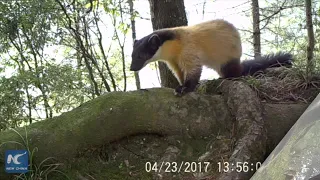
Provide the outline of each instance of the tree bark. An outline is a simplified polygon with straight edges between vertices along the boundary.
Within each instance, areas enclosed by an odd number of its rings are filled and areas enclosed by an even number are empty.
[[[132,33],[132,37],[133,43],[136,39],[136,35],[135,20],[134,7],[133,0],[128,0],[129,8],[130,8],[131,24]],[[134,72],[135,79],[136,83],[137,90],[141,89],[140,79],[139,74],[139,72]]]
[[[261,35],[260,26],[260,19],[259,8],[259,4],[258,0],[252,0],[252,9],[253,27],[253,41],[254,53],[254,57],[256,58],[261,56],[261,40],[260,33]]]
[[[315,40],[313,28],[312,15],[312,4],[311,0],[305,0],[306,14],[306,23],[308,35],[308,39],[307,54],[307,74],[310,75],[314,68],[314,64],[313,60],[314,52]]]
[[[237,162],[245,162],[252,163],[263,162],[266,149],[267,137],[265,122],[262,115],[262,106],[260,101],[256,93],[254,93],[252,89],[243,82],[234,82],[230,81],[227,85],[222,86],[222,90],[227,103],[229,108],[231,108],[231,113],[236,119],[236,128],[237,130],[235,134],[237,140],[237,144],[235,147],[234,152],[231,156],[228,161],[231,164],[237,164]],[[230,170],[230,171],[219,176],[218,180],[233,179],[250,179],[254,172],[250,171],[248,172],[244,171],[240,172]]]
[[[126,70],[125,53],[125,48],[124,50],[126,40],[126,36],[123,37],[123,40],[121,44],[119,33],[118,35],[118,33],[117,29],[115,29],[115,31],[118,42],[121,52],[122,67],[123,75],[124,85],[123,90],[124,92],[127,91],[127,79]],[[123,11],[122,7],[121,0],[119,0],[118,3],[120,15],[121,20],[120,20],[122,24],[124,24]],[[116,28],[116,17],[114,17],[114,27]]]
[[[168,0],[164,1],[154,0],[149,0],[150,6],[151,20],[152,22],[153,30],[158,30],[158,29],[174,27],[180,26],[184,26],[188,24],[183,0]],[[165,64],[166,63],[159,62],[159,69],[160,73],[161,85],[163,87],[176,88],[179,84],[177,80],[172,73]]]

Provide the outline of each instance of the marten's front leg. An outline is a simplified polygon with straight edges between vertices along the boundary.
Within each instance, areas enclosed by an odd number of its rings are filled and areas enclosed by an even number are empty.
[[[183,72],[184,74],[184,81],[182,85],[178,86],[175,90],[175,95],[177,96],[181,96],[189,92],[190,92],[194,91],[197,86],[199,82],[202,70],[202,67],[200,66],[198,66],[192,69],[188,72]]]

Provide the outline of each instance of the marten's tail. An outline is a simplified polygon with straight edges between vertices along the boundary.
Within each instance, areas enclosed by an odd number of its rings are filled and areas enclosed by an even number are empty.
[[[283,66],[290,67],[292,66],[293,58],[291,54],[290,53],[286,53],[278,52],[280,53],[262,56],[252,60],[241,61],[243,62],[241,63],[243,68],[242,75],[252,75],[258,71],[268,69],[266,68],[274,67],[278,67]]]

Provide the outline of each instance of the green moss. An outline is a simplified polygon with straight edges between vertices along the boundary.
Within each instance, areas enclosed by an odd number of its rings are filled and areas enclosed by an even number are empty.
[[[224,120],[227,112],[225,105],[220,97],[205,96],[203,97],[196,94],[191,94],[184,97],[174,97],[172,89],[155,88],[145,91],[119,92],[107,93],[95,99],[85,103],[71,111],[63,114],[61,116],[35,123],[27,127],[27,130],[31,149],[37,147],[39,150],[35,156],[37,163],[48,157],[56,157],[58,163],[64,163],[61,170],[65,173],[72,179],[78,179],[79,174],[90,179],[89,175],[97,179],[150,179],[152,174],[145,171],[144,166],[146,161],[155,161],[163,155],[163,151],[169,146],[165,142],[154,139],[148,143],[144,142],[149,146],[141,146],[136,143],[124,142],[122,146],[129,147],[140,154],[147,156],[148,159],[141,159],[141,157],[133,157],[132,153],[124,152],[118,149],[112,152],[116,152],[121,156],[114,160],[109,156],[112,159],[100,160],[98,157],[99,153],[86,156],[82,156],[84,148],[96,148],[101,145],[109,146],[109,143],[125,138],[125,136],[134,135],[138,133],[149,133],[166,131],[167,132],[174,131],[178,134],[183,131],[180,135],[187,135],[188,133],[195,137],[201,128],[194,130],[193,128],[203,124],[194,121],[203,116],[207,116],[212,119],[210,123],[220,118]],[[183,153],[177,159],[187,161],[196,161],[196,157],[205,152],[206,140],[200,139],[183,139],[185,146],[180,147]],[[12,132],[0,132],[0,143],[13,140],[20,141],[19,136]],[[0,149],[0,158],[4,153],[4,149],[13,149],[17,146],[6,146]],[[127,158],[133,167],[127,167],[123,164]],[[174,128],[168,127],[169,122],[177,127]],[[24,129],[18,128],[19,133],[24,134]],[[51,178],[61,179],[61,175],[57,175]],[[195,123],[188,127],[182,127],[186,124]],[[102,151],[102,153],[113,154],[108,151]],[[204,124],[207,129],[212,126]],[[216,102],[215,107],[211,106],[213,102]],[[212,111],[217,112],[221,114],[212,114]],[[153,151],[144,152],[148,149]],[[184,129],[191,129],[189,132]],[[224,124],[228,122],[223,121]]]
[[[242,79],[246,82],[246,83],[252,87],[257,88],[259,88],[262,84],[261,80],[259,80],[256,78],[252,76],[247,76]]]

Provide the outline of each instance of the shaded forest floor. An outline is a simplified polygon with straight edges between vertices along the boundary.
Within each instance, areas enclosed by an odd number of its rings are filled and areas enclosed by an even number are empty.
[[[198,139],[180,139],[176,137],[162,137],[155,135],[138,135],[104,146],[91,148],[84,152],[72,162],[69,163],[74,165],[67,171],[70,177],[76,177],[80,179],[120,179],[130,179],[134,180],[139,179],[161,179],[161,177],[165,179],[195,179],[195,177],[212,177],[218,175],[217,169],[218,165],[217,163],[227,159],[232,152],[232,139],[218,136],[214,138],[210,137]],[[212,148],[217,152],[215,155],[210,157],[210,164],[207,170],[203,169],[201,171],[208,171],[207,173],[199,173],[199,169],[192,172],[192,170],[185,167],[185,172],[177,173],[169,173],[170,170],[174,171],[173,167],[168,165],[164,165],[162,171],[166,171],[168,172],[155,173],[155,166],[148,170],[150,167],[146,167],[146,164],[150,163],[153,167],[157,161],[159,164],[157,170],[158,172],[161,159],[165,156],[167,157],[176,154],[174,147],[178,148],[178,157],[173,160],[179,164],[181,162],[199,162],[198,157]],[[164,173],[166,177],[162,177]],[[58,179],[63,177],[57,177]]]

